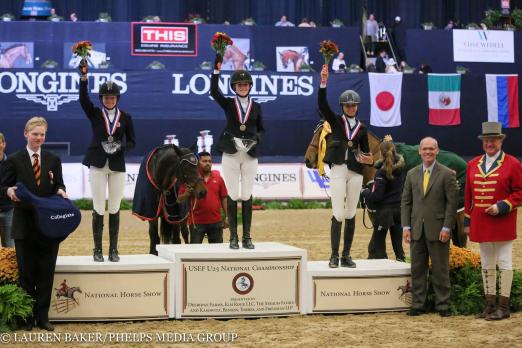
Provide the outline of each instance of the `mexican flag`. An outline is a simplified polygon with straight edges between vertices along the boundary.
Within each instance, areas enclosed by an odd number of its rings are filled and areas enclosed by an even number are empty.
[[[460,118],[460,98],[461,74],[428,74],[429,124],[432,125],[440,125],[444,126],[449,125],[457,125],[461,123]]]

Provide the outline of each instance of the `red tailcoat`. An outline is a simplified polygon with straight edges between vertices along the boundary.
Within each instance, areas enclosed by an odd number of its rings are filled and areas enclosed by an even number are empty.
[[[522,203],[522,165],[518,159],[502,152],[488,171],[485,170],[485,155],[474,158],[468,164],[466,174],[465,199],[465,215],[470,218],[470,240],[474,242],[487,242],[508,241],[516,239],[516,232],[517,206]],[[484,212],[486,208],[500,201],[505,202],[509,207],[509,212],[505,215],[491,216]]]

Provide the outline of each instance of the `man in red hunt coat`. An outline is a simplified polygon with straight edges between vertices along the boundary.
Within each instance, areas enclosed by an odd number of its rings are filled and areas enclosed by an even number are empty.
[[[522,203],[522,167],[520,161],[516,158],[503,152],[501,148],[506,135],[501,133],[501,124],[497,122],[483,122],[482,127],[482,133],[479,137],[482,141],[485,154],[472,159],[468,164],[466,174],[465,199],[465,213],[471,226],[467,227],[470,234],[470,241],[480,243],[480,253],[485,296],[487,305],[482,313],[477,316],[489,320],[500,320],[510,317],[509,304],[513,276],[512,263],[512,244],[516,237],[516,230],[517,206]],[[497,265],[499,270],[499,285],[500,293],[497,306]]]

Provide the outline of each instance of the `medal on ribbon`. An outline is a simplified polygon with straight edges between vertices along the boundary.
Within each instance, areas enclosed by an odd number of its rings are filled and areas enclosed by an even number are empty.
[[[352,131],[350,127],[349,123],[346,118],[343,114],[342,118],[344,125],[346,136],[348,140],[347,144],[349,148],[352,148],[354,144],[353,139],[355,138],[359,131],[361,126],[361,124],[356,118],[356,124]]]
[[[234,99],[238,120],[241,124],[239,128],[242,132],[246,131],[246,127],[247,128],[245,124],[248,120],[250,116],[251,111],[253,102],[252,99],[248,98],[248,104],[246,112],[244,112],[240,102],[237,96]]]
[[[121,141],[115,140],[114,135],[115,131],[119,126],[119,122],[121,117],[121,113],[119,109],[116,109],[116,115],[113,122],[111,123],[108,115],[104,109],[102,109],[103,116],[104,118],[107,135],[107,141],[102,141],[102,146],[104,150],[107,154],[114,154],[121,150]]]
[[[107,141],[109,142],[113,142],[114,138],[113,134],[114,134],[119,124],[119,121],[121,117],[121,113],[119,109],[116,109],[116,117],[115,117],[113,122],[111,123],[108,115],[105,111],[105,107],[102,111],[104,118],[106,129],[106,131],[108,135]]]

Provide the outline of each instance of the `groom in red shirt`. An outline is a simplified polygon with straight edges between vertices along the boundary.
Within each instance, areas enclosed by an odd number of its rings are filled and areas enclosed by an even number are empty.
[[[197,199],[195,207],[191,217],[194,227],[191,232],[190,239],[190,244],[201,244],[206,233],[209,243],[223,243],[223,228],[228,228],[227,213],[227,190],[223,179],[218,171],[212,170],[212,159],[210,153],[202,151],[199,155],[199,162],[198,164],[200,175],[203,178],[207,191],[205,198]],[[225,217],[222,218],[222,210]]]

